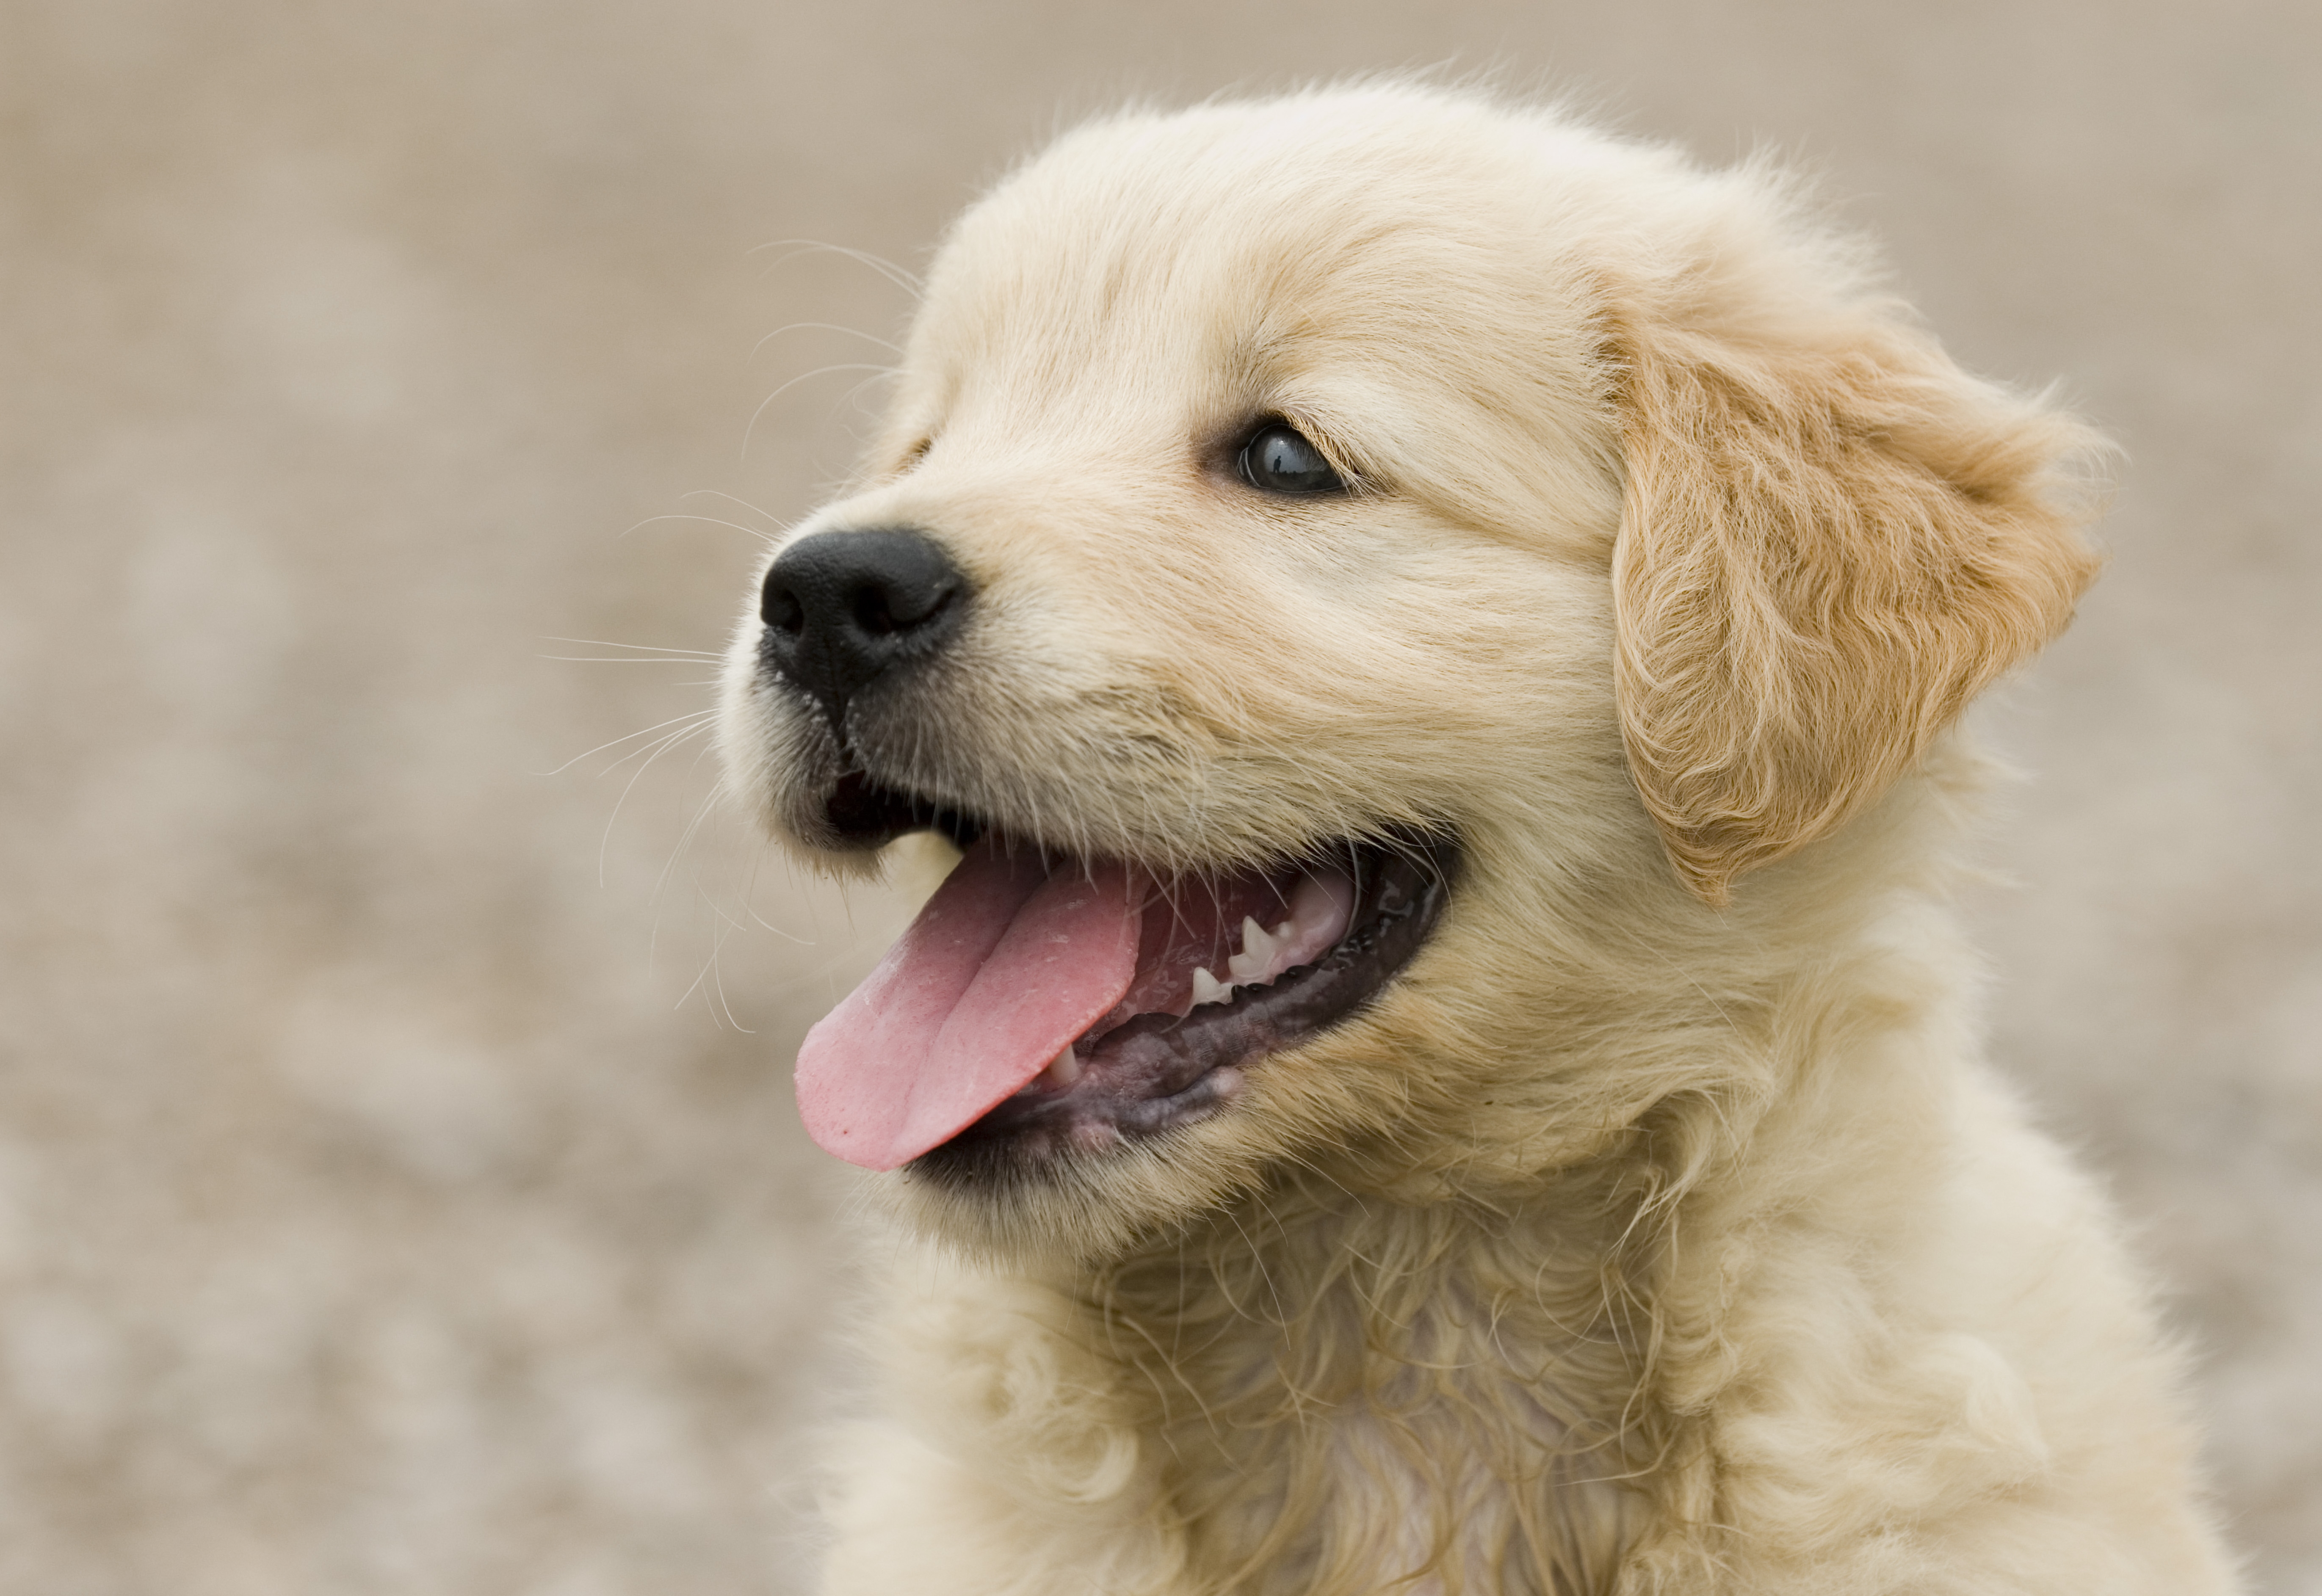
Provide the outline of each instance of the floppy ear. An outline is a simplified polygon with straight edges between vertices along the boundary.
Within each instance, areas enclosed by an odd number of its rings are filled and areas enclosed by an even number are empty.
[[[2103,445],[2081,424],[1969,377],[1888,306],[1860,301],[1812,324],[1811,342],[1792,327],[1744,333],[1653,325],[1647,315],[1615,315],[1628,485],[1614,558],[1617,698],[1633,777],[1683,880],[1707,903],[1724,904],[1734,878],[1827,834],[1879,797],[1980,689],[2060,632],[2100,562],[2079,532],[2087,514],[2062,466]]]

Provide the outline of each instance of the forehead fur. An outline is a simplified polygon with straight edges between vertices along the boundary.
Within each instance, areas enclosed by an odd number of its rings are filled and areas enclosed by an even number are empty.
[[[1669,275],[1716,227],[1726,178],[1705,178],[1672,151],[1610,139],[1536,109],[1513,109],[1417,87],[1389,85],[1166,114],[1129,114],[1081,127],[1011,177],[961,218],[938,259],[910,349],[891,440],[898,450],[966,427],[988,448],[995,433],[1110,427],[1129,448],[1278,412],[1300,423],[1358,477],[1502,529],[1538,517],[1540,497],[1604,505],[1604,484],[1617,470],[1603,315],[1605,282]]]

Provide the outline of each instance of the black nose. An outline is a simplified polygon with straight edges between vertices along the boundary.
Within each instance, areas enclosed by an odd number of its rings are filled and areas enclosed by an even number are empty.
[[[761,658],[770,669],[814,695],[836,724],[849,699],[878,678],[937,652],[958,631],[968,594],[967,581],[939,544],[915,530],[884,529],[818,533],[801,540],[782,553],[768,572],[763,588]]]

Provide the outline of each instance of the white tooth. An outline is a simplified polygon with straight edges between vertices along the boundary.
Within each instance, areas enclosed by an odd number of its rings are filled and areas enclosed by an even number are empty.
[[[1196,968],[1193,973],[1193,1007],[1229,1001],[1232,994],[1232,988],[1213,977],[1206,968]]]
[[[1073,1045],[1068,1044],[1065,1050],[1049,1062],[1043,1072],[1043,1079],[1060,1087],[1071,1087],[1080,1077],[1083,1069]]]
[[[1251,917],[1246,916],[1242,925],[1242,951],[1228,958],[1228,969],[1237,983],[1246,984],[1260,982],[1266,979],[1275,948],[1274,938]]]

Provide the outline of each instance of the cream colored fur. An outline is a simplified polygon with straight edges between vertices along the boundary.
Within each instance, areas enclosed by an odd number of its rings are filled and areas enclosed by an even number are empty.
[[[1709,171],[1540,111],[1393,83],[1102,122],[1069,135],[967,213],[936,264],[887,424],[855,488],[799,530],[910,524],[941,539],[977,586],[974,620],[908,731],[859,750],[883,779],[965,800],[1019,836],[1166,865],[1266,860],[1300,843],[1404,823],[1455,826],[1467,866],[1446,920],[1405,974],[1353,1022],[1257,1065],[1228,1113],[1006,1195],[946,1193],[907,1172],[873,1181],[908,1237],[880,1310],[881,1409],[838,1448],[827,1582],[833,1596],[1351,1596],[1357,1592],[2220,1591],[2233,1582],[2199,1507],[2171,1354],[2105,1203],[1979,1059],[1974,964],[1943,904],[1982,769],[1952,725],[1966,700],[2060,630],[2094,569],[2072,469],[2096,442],[2056,412],[1962,374],[1771,170]],[[754,675],[754,622],[736,649],[725,728],[736,785],[786,838],[824,861],[804,768],[828,733]],[[1269,499],[1235,479],[1230,444],[1269,414],[1297,424],[1358,488],[1347,498]]]

